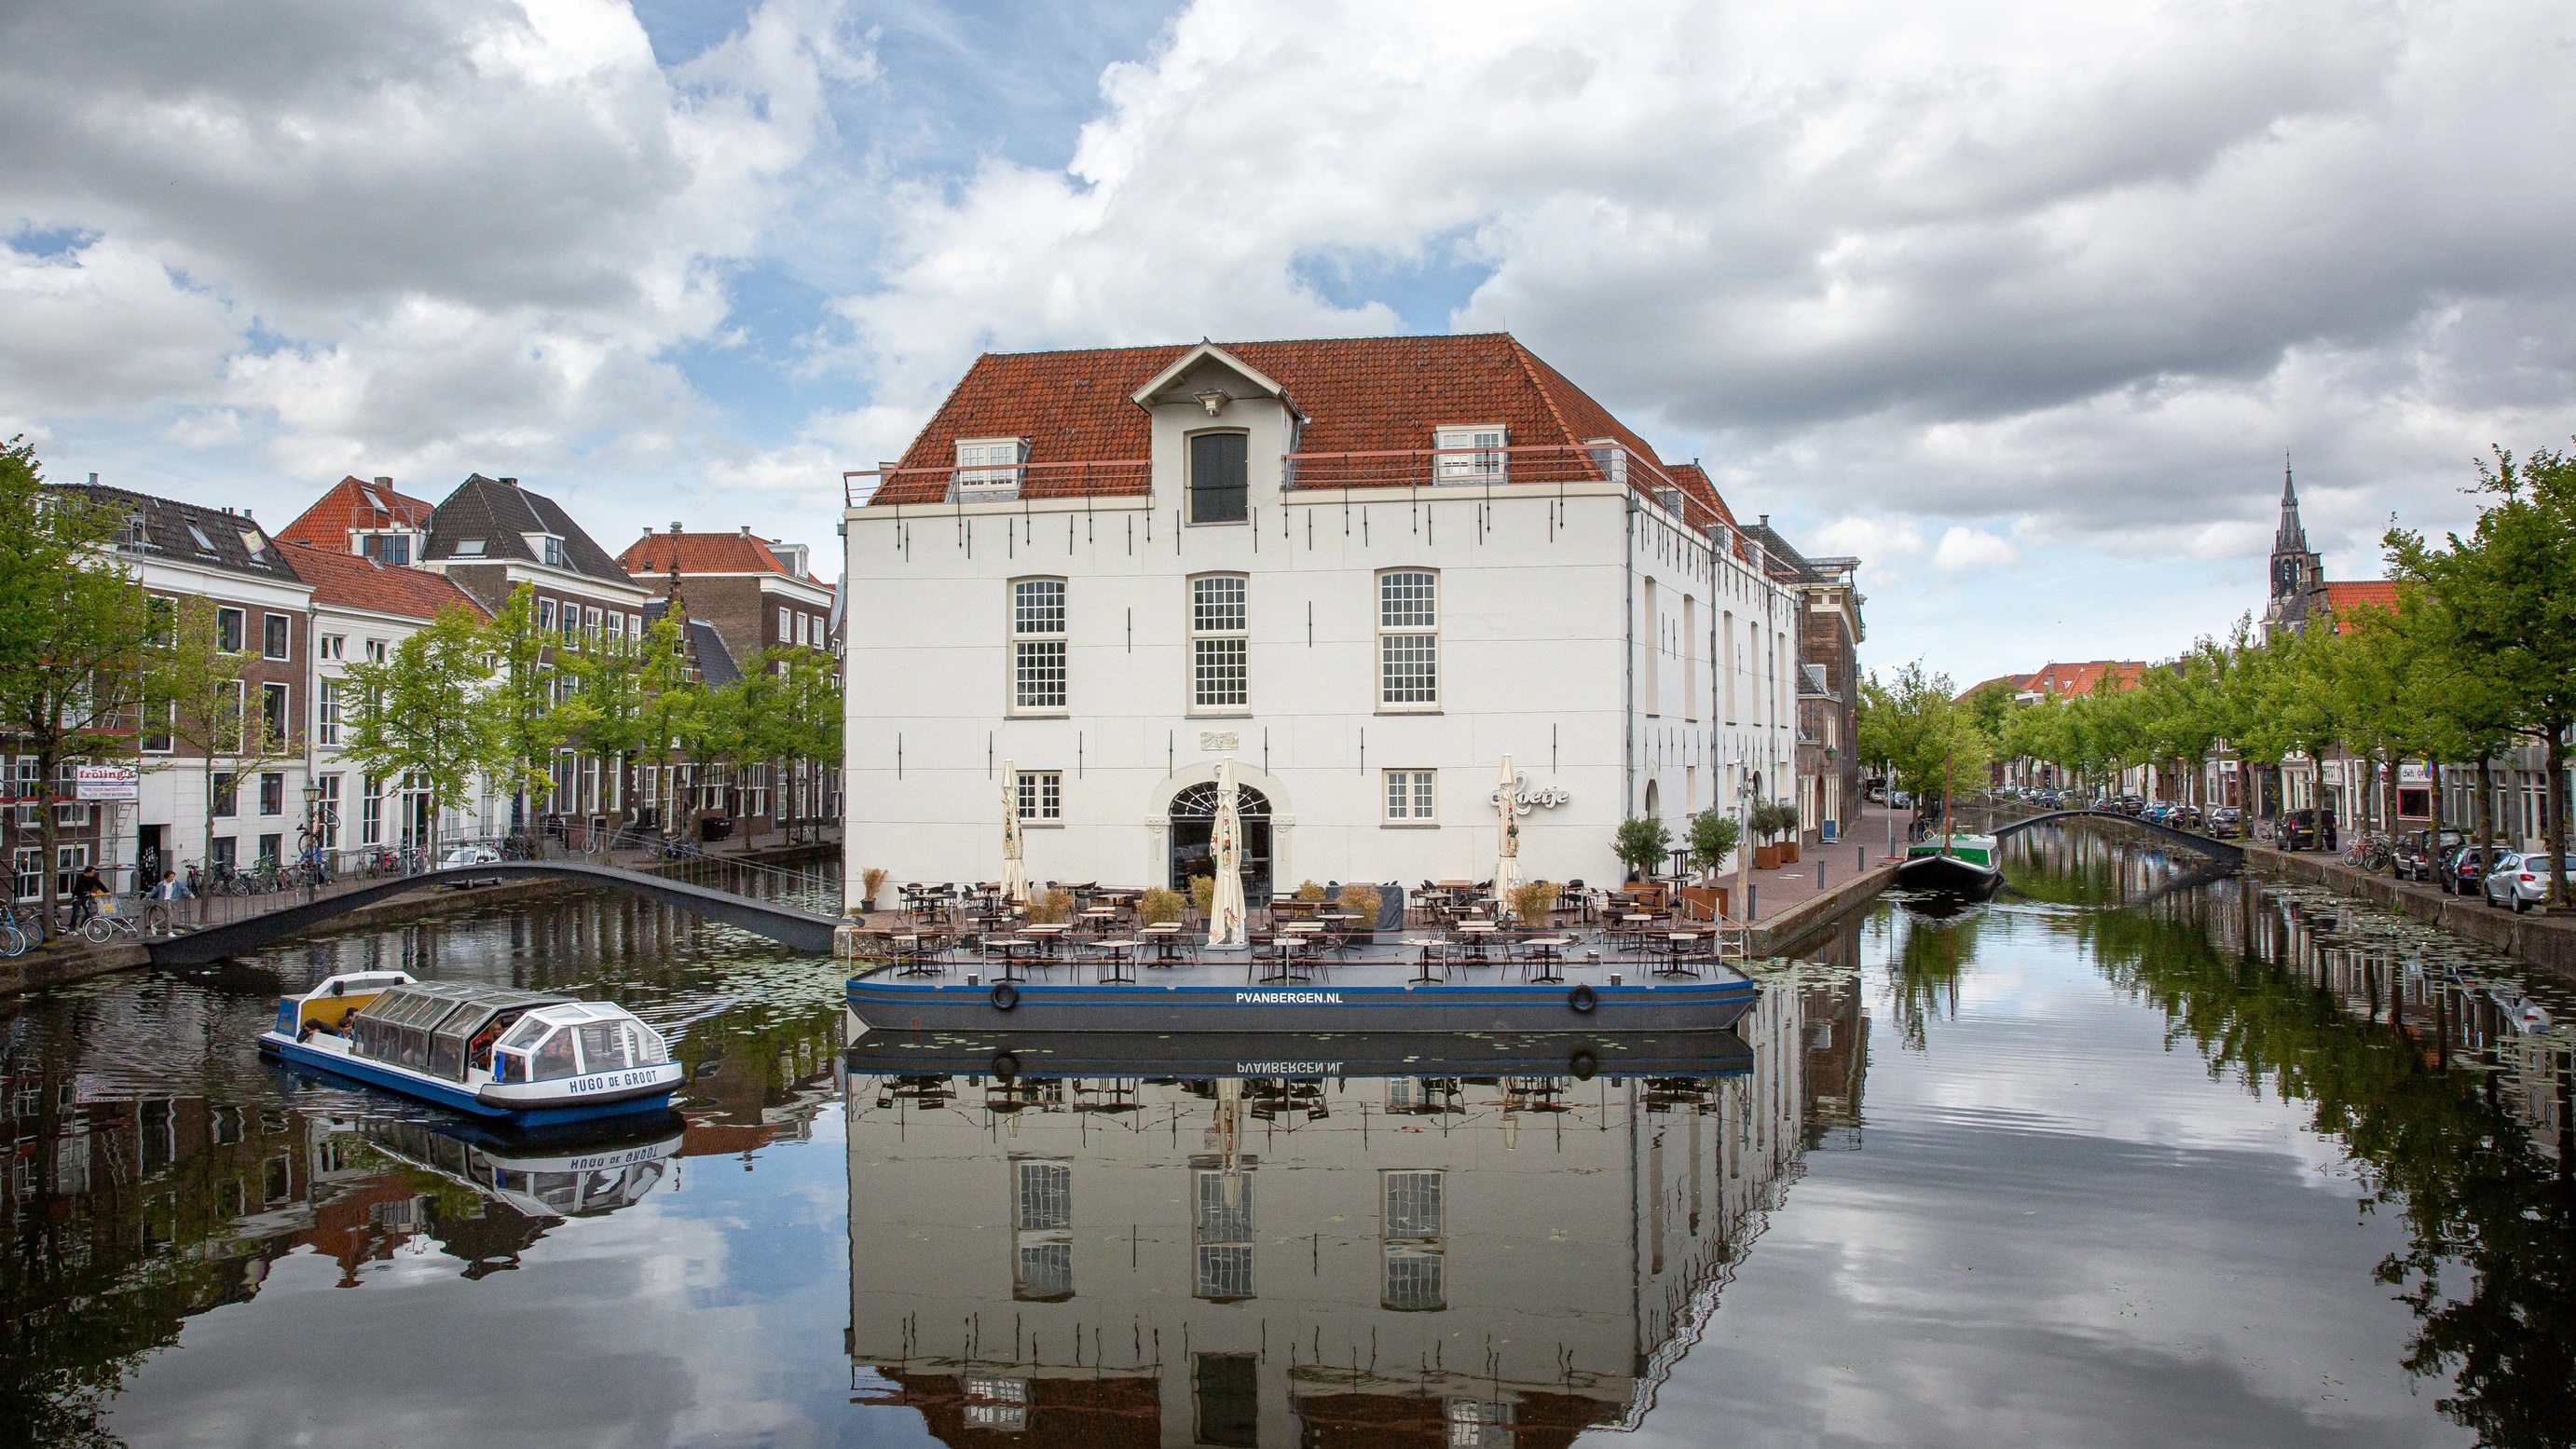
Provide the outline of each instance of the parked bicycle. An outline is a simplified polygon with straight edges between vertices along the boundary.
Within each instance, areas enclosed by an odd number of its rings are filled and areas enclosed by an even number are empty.
[[[106,944],[121,937],[140,940],[144,932],[136,917],[118,909],[115,896],[99,897],[96,909],[83,923],[80,929],[83,936],[94,944]],[[162,933],[166,934],[167,911],[163,910]]]
[[[41,934],[32,940],[25,929],[21,927],[14,912],[6,902],[0,902],[0,957],[16,957],[41,941]]]
[[[2393,842],[2388,836],[2376,834],[2362,834],[2345,853],[2345,862],[2375,874],[2387,870],[2393,861]]]

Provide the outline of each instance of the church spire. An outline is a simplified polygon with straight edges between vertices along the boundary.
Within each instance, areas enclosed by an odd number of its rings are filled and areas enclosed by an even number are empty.
[[[2281,503],[2281,514],[2275,542],[2275,554],[2304,553],[2308,549],[2299,513],[2289,456],[2285,451],[2284,488]]]

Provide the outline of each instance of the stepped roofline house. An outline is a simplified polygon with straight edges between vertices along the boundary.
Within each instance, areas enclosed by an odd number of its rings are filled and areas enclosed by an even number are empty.
[[[998,880],[1003,786],[1018,803],[1031,878],[1181,885],[1205,870],[1216,764],[1230,755],[1245,793],[1248,893],[1328,880],[1485,879],[1495,857],[1497,777],[1507,757],[1517,780],[1523,876],[1615,880],[1612,833],[1623,816],[1682,817],[1715,803],[1796,798],[1798,592],[1696,465],[1665,460],[1635,431],[1509,334],[1164,345],[981,356],[899,460],[847,478],[849,872],[883,865],[899,879]]]

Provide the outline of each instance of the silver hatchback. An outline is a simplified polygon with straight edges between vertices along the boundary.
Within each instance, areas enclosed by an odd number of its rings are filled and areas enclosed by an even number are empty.
[[[2491,906],[2509,906],[2519,914],[2547,902],[2550,885],[2548,861],[2545,851],[2502,855],[2482,882],[2486,903]],[[2567,857],[2566,872],[2572,882],[2576,882],[2576,854]]]

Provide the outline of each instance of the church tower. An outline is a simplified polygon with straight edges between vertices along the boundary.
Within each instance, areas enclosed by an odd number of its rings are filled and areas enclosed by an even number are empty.
[[[2285,627],[2293,632],[2303,630],[2314,612],[2322,612],[2324,587],[2321,557],[2309,548],[2298,512],[2298,503],[2290,467],[2285,459],[2284,480],[2280,517],[2269,565],[2269,594],[2265,615],[2266,633]]]

